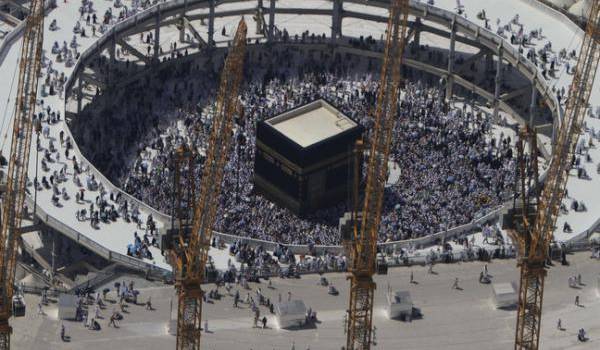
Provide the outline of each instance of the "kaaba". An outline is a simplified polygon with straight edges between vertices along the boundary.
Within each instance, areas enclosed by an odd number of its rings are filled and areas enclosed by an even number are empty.
[[[281,207],[285,207],[300,216],[304,216],[319,209],[325,208],[346,200],[354,182],[354,165],[357,159],[354,153],[355,144],[363,135],[364,129],[359,123],[340,112],[325,100],[320,99],[287,111],[258,123],[257,128],[254,182],[255,192],[264,196]],[[361,170],[362,159],[358,159],[359,175]]]

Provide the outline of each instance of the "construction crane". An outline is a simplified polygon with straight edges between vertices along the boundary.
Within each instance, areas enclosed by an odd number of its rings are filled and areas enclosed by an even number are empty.
[[[375,273],[376,266],[377,242],[385,184],[387,177],[387,166],[391,143],[392,132],[397,114],[400,94],[400,73],[405,45],[409,7],[409,0],[394,0],[390,3],[388,24],[386,34],[386,44],[381,71],[381,76],[375,115],[375,122],[370,141],[370,149],[361,222],[354,220],[354,234],[349,268],[351,285],[347,325],[347,350],[362,349],[370,349],[372,338],[372,325],[373,299],[376,286],[372,277]]]
[[[192,208],[187,208],[193,213],[190,233],[181,232],[172,255],[177,279],[176,284],[178,291],[177,334],[176,349],[181,350],[200,350],[202,299],[201,283],[204,279],[215,216],[218,207],[222,181],[232,134],[233,120],[239,106],[238,93],[242,78],[247,30],[247,26],[243,18],[239,23],[233,42],[233,45],[225,61],[221,77],[209,141],[199,191]],[[194,157],[185,154],[194,151],[182,147],[178,152],[176,166],[188,165],[187,174],[193,174],[193,161],[188,160]],[[189,198],[196,197],[192,189],[192,194],[183,201],[179,198],[177,204],[190,203]]]
[[[560,207],[565,191],[572,159],[585,115],[600,59],[600,0],[594,0],[592,4],[586,30],[574,75],[570,88],[563,119],[558,130],[553,149],[552,157],[543,188],[538,192],[536,150],[532,145],[529,160],[525,161],[523,145],[518,145],[520,156],[519,166],[521,202],[515,208],[513,213],[514,229],[509,230],[510,235],[517,245],[519,254],[518,265],[520,269],[520,284],[515,342],[515,349],[523,349],[534,350],[538,349],[540,332],[544,283],[547,272],[545,268],[548,257],[548,253]],[[527,130],[521,133],[521,139],[528,138],[535,143],[535,131]]]
[[[12,330],[9,324],[9,320],[12,315],[12,302],[19,233],[22,219],[30,151],[38,83],[41,66],[41,55],[43,39],[44,7],[44,0],[33,0],[30,4],[30,12],[26,20],[19,66],[19,77],[16,96],[16,104],[13,122],[11,146],[7,177],[7,184],[2,203],[2,213],[0,245],[0,350],[10,349],[10,337]]]

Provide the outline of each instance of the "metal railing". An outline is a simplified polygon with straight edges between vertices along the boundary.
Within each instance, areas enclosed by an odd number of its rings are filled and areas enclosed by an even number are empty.
[[[109,261],[114,262],[137,271],[144,272],[157,277],[167,276],[170,271],[136,258],[112,251],[108,249],[76,230],[50,215],[38,204],[36,208],[38,219],[48,226],[57,231]],[[26,204],[32,208],[34,205],[33,200],[27,195]]]
[[[378,246],[382,249],[396,249],[413,247],[417,248],[427,246],[438,240],[446,240],[455,238],[468,232],[474,231],[486,223],[497,219],[501,213],[505,210],[504,204],[493,209],[486,214],[476,219],[469,223],[422,237],[412,239],[378,243]],[[240,241],[253,247],[260,246],[269,251],[274,251],[279,246],[287,247],[293,254],[309,254],[309,247],[305,245],[286,244],[229,234],[218,232],[214,232],[214,236],[225,243],[230,244]],[[327,252],[334,254],[343,254],[344,248],[340,245],[314,245],[314,251],[318,254],[323,254]]]
[[[412,255],[384,255],[386,264],[389,267],[412,266],[417,265],[422,266],[430,264],[442,264],[459,262],[480,261],[488,261],[492,259],[508,259],[516,257],[516,250],[507,245],[489,249],[477,246],[458,252],[449,251],[440,253],[430,254],[431,253]],[[322,260],[307,260],[284,266],[274,265],[259,267],[249,267],[245,265],[236,271],[242,275],[251,275],[259,277],[275,277],[283,275],[296,274],[300,275],[318,273],[324,273],[347,272],[347,262],[340,262],[334,259],[333,262],[325,262]]]

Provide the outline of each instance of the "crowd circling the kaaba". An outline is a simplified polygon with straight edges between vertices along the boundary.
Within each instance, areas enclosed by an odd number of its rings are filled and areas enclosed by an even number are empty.
[[[452,106],[445,102],[439,88],[423,82],[406,83],[401,99],[399,111],[393,133],[391,159],[401,170],[400,180],[386,188],[380,240],[385,241],[419,237],[467,223],[498,205],[510,196],[514,173],[513,140],[502,133],[492,133],[491,115],[465,104]],[[377,98],[378,74],[368,61],[357,63],[364,68],[351,75],[336,69],[335,60],[318,60],[285,50],[275,55],[278,69],[273,69],[258,56],[258,64],[249,66],[266,67],[262,71],[247,69],[247,78],[241,96],[244,116],[237,116],[233,140],[226,169],[216,229],[225,233],[291,244],[338,244],[340,240],[337,223],[348,207],[345,202],[300,218],[253,192],[253,181],[256,122],[319,98],[324,98],[345,114],[358,121],[370,132],[373,125],[372,115]],[[196,173],[199,180],[211,125],[217,72],[191,65],[139,81],[140,87],[102,97],[118,100],[117,108],[106,107],[102,110],[85,109],[85,131],[74,126],[74,134],[97,133],[97,137],[79,137],[79,144],[90,160],[131,194],[161,211],[171,213],[173,202],[173,151],[182,144],[193,144],[198,151]],[[298,71],[282,63],[302,59]],[[126,119],[129,127],[116,129],[110,125],[121,124]]]
[[[41,95],[33,122],[35,126],[36,174],[30,168],[26,191],[38,205],[37,194],[49,197],[53,207],[48,214],[37,214],[48,222],[58,207],[77,222],[59,218],[66,232],[77,231],[77,242],[93,242],[95,247],[109,248],[109,260],[120,250],[103,246],[105,236],[126,237],[123,254],[155,263],[165,261],[158,252],[165,222],[126,193],[169,215],[174,211],[174,151],[184,144],[197,150],[192,177],[199,184],[213,118],[216,91],[221,68],[199,60],[162,67],[121,88],[100,87],[85,110],[76,116],[59,108],[69,79],[61,67],[72,68],[80,57],[79,42],[106,33],[112,25],[162,0],[148,0],[114,1],[105,12],[95,9],[92,0],[81,0],[80,18],[64,40],[56,41],[43,53]],[[283,283],[274,288],[269,278],[254,292],[249,283],[271,274],[284,278],[298,278],[305,272],[345,271],[351,262],[339,248],[316,249],[314,245],[339,245],[338,220],[351,206],[344,202],[301,218],[256,193],[253,182],[257,123],[322,97],[366,128],[365,139],[370,139],[379,85],[378,60],[354,57],[330,57],[327,52],[278,49],[250,54],[241,95],[241,115],[237,115],[214,229],[240,237],[225,245],[221,236],[212,237],[211,246],[228,252],[227,268],[219,272],[213,249],[206,270],[206,280],[218,284],[202,296],[206,304],[233,296],[233,307],[253,312],[253,327],[267,328],[267,315],[274,314],[276,293],[281,304],[284,285],[293,285],[287,292],[287,301],[302,297],[294,283]],[[426,236],[471,222],[511,198],[515,174],[514,133],[504,118],[493,118],[489,110],[471,101],[447,102],[442,80],[407,69],[392,135],[390,166],[394,168],[393,181],[386,186],[379,241],[394,241]],[[484,225],[482,246],[475,244],[475,235],[460,234],[453,243],[466,249],[455,255],[448,237],[431,241],[438,245],[423,256],[417,243],[398,249],[392,245],[380,247],[397,264],[427,264],[432,275],[434,263],[516,257],[515,247],[505,241],[499,225]],[[144,305],[149,319],[154,308],[149,294],[141,301],[140,290],[124,279],[101,291],[88,286],[75,289],[75,319],[89,331],[100,332],[103,326],[118,328],[120,320],[136,321],[128,315],[137,306]],[[497,31],[541,69],[544,79],[556,78],[563,63],[569,75],[573,69],[568,62],[576,60],[576,51],[553,50],[549,41],[538,51],[532,40],[543,40],[542,29],[525,32],[517,14],[508,24],[496,23]],[[591,179],[583,164],[595,161],[588,152],[600,138],[600,131],[583,126],[587,136],[580,139],[571,162],[579,179]],[[370,37],[348,40],[353,48],[381,51],[382,43]],[[569,202],[560,206],[561,215],[588,210],[584,202],[566,193]],[[292,38],[283,28],[282,40],[325,42],[325,35],[306,34]],[[147,56],[151,56],[152,31],[138,34]],[[170,42],[169,59],[188,57],[188,49],[177,50],[178,42]],[[426,47],[428,61],[440,65],[446,55]],[[38,305],[38,317],[45,316],[44,308],[48,303],[46,287]],[[340,294],[322,275],[318,285],[328,287],[328,295]],[[578,288],[583,285],[580,274],[569,278],[569,287]],[[72,342],[61,320],[59,335],[62,342]],[[478,282],[492,283],[486,263]],[[244,237],[274,241],[280,244],[251,244]],[[70,255],[70,244],[65,254],[70,261],[76,256],[88,258],[88,251],[81,247],[80,255]],[[589,341],[585,328],[579,328],[576,337],[581,342]],[[286,244],[307,244],[308,255]],[[592,245],[592,257],[600,258],[600,242]],[[209,327],[205,316],[202,332],[214,333],[218,326]],[[57,32],[63,24],[54,19],[47,28]],[[317,321],[316,311],[309,307],[306,320]],[[107,72],[101,65],[105,57],[98,57],[98,77]],[[565,89],[552,90],[564,105]],[[476,16],[492,29],[484,10]],[[117,60],[129,55],[122,47],[115,52]],[[573,233],[574,229],[565,220],[562,232]],[[93,166],[112,180],[124,193],[107,181]],[[128,69],[135,65],[127,59],[120,62]],[[7,167],[7,160],[0,152],[0,166]],[[461,290],[457,276],[451,289]],[[157,47],[164,63],[167,59],[161,46]],[[481,85],[494,83],[492,74]],[[560,317],[556,329],[565,331]],[[365,152],[363,179],[369,154]],[[410,270],[410,284],[418,284]],[[54,241],[52,237],[52,264],[54,268]],[[583,307],[577,294],[574,305]],[[74,135],[62,128],[68,124]],[[464,10],[457,1],[458,15]],[[566,252],[559,250],[564,264]],[[227,294],[218,290],[222,282]],[[473,62],[470,75],[477,71]],[[114,304],[111,312],[106,303]],[[90,241],[89,236],[102,239]]]

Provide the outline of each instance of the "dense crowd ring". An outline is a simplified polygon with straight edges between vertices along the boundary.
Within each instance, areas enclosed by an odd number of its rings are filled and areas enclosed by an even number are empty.
[[[400,181],[386,188],[380,235],[380,241],[415,238],[445,230],[468,222],[506,200],[510,195],[514,174],[513,140],[500,133],[493,134],[490,115],[464,104],[450,107],[444,100],[440,89],[418,81],[404,86],[393,136],[391,158],[401,169]],[[357,59],[351,69],[335,67],[335,61],[317,60],[311,55],[285,50],[276,54],[275,65],[264,62],[260,53],[246,70],[246,81],[241,98],[244,115],[236,120],[235,131],[226,169],[216,229],[222,232],[291,244],[338,244],[340,240],[337,226],[339,217],[347,210],[345,202],[302,219],[253,192],[253,170],[256,125],[258,121],[319,98],[324,98],[346,114],[365,126],[368,135],[372,127],[372,113],[376,102],[378,73],[367,62]],[[173,151],[181,144],[193,144],[200,154],[196,170],[198,180],[210,129],[218,71],[192,64],[186,64],[144,79],[123,91],[106,93],[93,105],[86,108],[71,128],[86,157],[127,192],[165,213],[171,213],[173,202]]]

